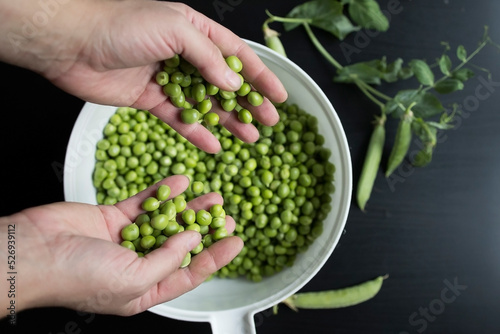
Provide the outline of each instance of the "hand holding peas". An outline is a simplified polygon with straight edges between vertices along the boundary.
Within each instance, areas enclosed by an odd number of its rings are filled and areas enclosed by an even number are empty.
[[[167,184],[171,189],[170,199],[177,196],[187,189],[189,182],[185,176],[172,176],[113,206],[105,205],[98,206],[79,203],[57,203],[31,208],[8,217],[0,218],[0,225],[16,224],[19,241],[18,252],[24,256],[18,265],[18,272],[22,274],[23,279],[19,281],[18,289],[25,292],[18,299],[18,310],[43,306],[60,306],[93,313],[108,313],[120,315],[133,315],[159,303],[173,299],[201,284],[211,274],[231,261],[241,250],[243,243],[239,237],[228,237],[218,241],[195,256],[187,267],[179,268],[186,254],[202,242],[200,234],[194,231],[185,231],[169,237],[163,245],[143,257],[119,244],[122,228],[130,223],[142,212],[141,203],[155,192],[159,184]],[[222,198],[213,192],[199,197],[187,203],[187,209],[205,210],[216,204],[222,204]],[[226,226],[230,234],[234,229],[235,221],[226,215]]]
[[[5,61],[40,73],[61,89],[86,101],[102,104],[120,106],[129,106],[150,111],[171,126],[200,149],[213,153],[220,151],[220,143],[207,129],[199,124],[186,124],[182,122],[179,109],[170,102],[156,83],[156,74],[161,68],[161,61],[179,54],[195,66],[206,80],[223,90],[234,91],[240,87],[241,79],[226,63],[224,57],[232,55],[239,57],[244,65],[241,74],[254,88],[266,97],[263,104],[258,107],[249,107],[254,119],[266,125],[274,125],[278,120],[278,114],[270,101],[283,102],[288,96],[279,79],[268,69],[250,47],[231,31],[184,4],[159,1],[104,1],[68,1],[43,29],[43,35],[39,34],[27,44],[0,49],[0,57]],[[23,17],[31,17],[38,4],[37,0],[23,0],[22,4],[14,3],[4,3],[5,11],[14,13],[4,19],[5,30],[22,36]],[[242,123],[235,113],[221,114],[219,122],[243,141],[252,142],[257,140],[259,134],[253,125]],[[88,26],[98,26],[98,29],[89,29]]]

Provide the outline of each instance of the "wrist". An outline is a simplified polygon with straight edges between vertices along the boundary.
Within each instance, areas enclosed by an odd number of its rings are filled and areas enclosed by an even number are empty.
[[[10,216],[4,217],[0,217],[0,243],[2,246],[0,250],[0,270],[2,279],[0,281],[0,292],[2,303],[0,306],[0,318],[9,317],[9,321],[15,321],[16,314],[23,310],[36,307],[45,306],[46,297],[50,292],[49,285],[45,277],[42,278],[43,272],[36,273],[33,269],[33,262],[39,266],[44,264],[34,255],[40,252],[36,249],[39,244],[33,241],[32,234],[38,232],[33,230],[32,225],[27,217],[22,213],[17,213]],[[28,249],[28,244],[33,246]]]

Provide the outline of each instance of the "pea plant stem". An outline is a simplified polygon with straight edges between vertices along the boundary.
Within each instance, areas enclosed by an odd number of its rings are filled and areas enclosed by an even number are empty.
[[[437,80],[435,82],[433,86],[429,86],[422,89],[423,93],[429,90],[441,82],[452,76],[452,73],[456,72],[459,70],[468,63],[490,42],[489,38],[487,38],[482,41],[474,51],[461,63],[454,68],[450,73],[443,76]]]
[[[344,68],[323,46],[314,33],[310,25],[311,20],[304,18],[290,18],[275,16],[268,11],[266,11],[269,17],[263,24],[263,28],[268,28],[268,24],[273,22],[290,23],[297,23],[303,26],[310,40],[321,55],[338,70],[340,70]],[[384,103],[377,99],[377,97],[387,101],[391,100],[391,98],[368,84],[359,79],[355,79],[354,82],[359,89],[373,102],[381,108],[381,110],[384,110]]]

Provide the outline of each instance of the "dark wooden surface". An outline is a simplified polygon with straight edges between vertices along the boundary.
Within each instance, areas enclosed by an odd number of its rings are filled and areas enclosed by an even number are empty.
[[[407,164],[397,172],[398,180],[389,183],[380,173],[365,214],[352,204],[344,234],[331,257],[322,269],[301,291],[309,291],[344,287],[384,274],[390,275],[379,294],[372,300],[354,307],[335,310],[302,310],[298,314],[282,306],[276,316],[266,312],[256,315],[257,333],[396,333],[499,333],[500,221],[500,87],[499,52],[487,47],[473,62],[492,71],[492,81],[481,71],[467,83],[464,90],[443,98],[444,103],[458,102],[465,105],[465,112],[456,119],[455,128],[440,136],[433,162],[424,169],[413,169]],[[0,168],[2,177],[0,215],[6,215],[30,206],[64,200],[61,167],[64,162],[66,146],[75,120],[84,102],[61,91],[33,73],[1,63],[2,127],[0,134],[2,151]],[[453,48],[462,43],[468,50],[474,49],[483,32],[483,26],[488,25],[493,39],[500,42],[500,2],[492,0],[471,1],[463,0],[383,1],[379,2],[382,9],[390,8],[389,3],[396,4],[397,11],[392,10],[390,31],[363,39],[361,35],[353,35],[344,40],[344,46],[356,47],[356,52],[346,57],[339,42],[320,32],[318,36],[341,64],[387,56],[390,61],[397,57],[405,59],[420,58],[432,61],[442,53],[441,41],[448,41]],[[334,71],[313,48],[302,29],[281,36],[290,58],[305,70],[320,86],[331,100],[343,124],[351,148],[355,188],[370,132],[370,121],[377,108],[354,87],[332,83]],[[192,323],[164,318],[148,312],[125,318],[99,314],[92,318],[84,317],[72,310],[50,308],[20,312],[16,328],[0,321],[0,333],[99,333],[115,329],[120,333],[160,332],[171,333],[211,333],[209,323]],[[260,27],[267,9],[278,15],[284,15],[301,1],[257,1],[241,0],[193,1],[185,2],[246,39],[262,42]],[[388,143],[392,142],[396,123],[388,123]],[[381,88],[390,94],[394,93],[403,86],[392,85]],[[226,4],[226,12],[217,12],[216,4]],[[281,24],[271,26],[282,31]]]

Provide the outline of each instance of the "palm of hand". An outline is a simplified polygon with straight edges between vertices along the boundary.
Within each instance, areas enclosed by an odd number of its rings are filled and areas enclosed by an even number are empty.
[[[119,245],[121,228],[130,223],[140,211],[139,204],[153,190],[149,189],[114,206],[99,206],[77,203],[58,203],[29,209],[23,212],[31,223],[25,225],[22,238],[36,251],[22,264],[33,268],[36,275],[30,278],[28,285],[45,282],[45,300],[50,300],[51,305],[62,306],[93,313],[109,313],[126,315],[135,314],[159,303],[175,298],[202,283],[210,274],[229,262],[238,254],[242,246],[242,240],[236,237],[230,237],[220,241],[196,256],[189,267],[180,270],[179,266],[187,252],[201,241],[197,232],[187,231],[169,238],[162,248],[155,250],[143,258],[138,258],[137,254]],[[195,209],[222,202],[219,195],[209,194],[190,201],[189,206]],[[174,177],[161,182],[170,182],[172,189],[184,189],[186,181],[181,177]],[[234,221],[229,217],[228,222],[230,231],[234,230]],[[179,194],[176,190],[172,195]]]

